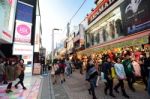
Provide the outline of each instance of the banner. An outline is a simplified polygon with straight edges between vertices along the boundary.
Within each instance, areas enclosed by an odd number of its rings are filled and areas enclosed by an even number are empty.
[[[15,36],[14,42],[17,43],[15,42],[20,43],[30,43],[31,41],[31,30],[32,24],[30,23],[25,22],[21,21],[18,21],[17,19],[16,23]]]
[[[121,6],[122,17],[126,33],[129,34],[135,33],[146,29],[150,28],[150,0],[124,0],[123,4]]]

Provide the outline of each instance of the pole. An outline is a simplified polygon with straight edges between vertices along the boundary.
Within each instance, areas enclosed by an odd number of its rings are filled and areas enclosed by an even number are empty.
[[[53,65],[54,55],[54,28],[52,31],[52,63]]]

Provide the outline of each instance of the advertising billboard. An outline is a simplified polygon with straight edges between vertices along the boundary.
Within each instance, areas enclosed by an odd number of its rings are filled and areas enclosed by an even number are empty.
[[[33,55],[33,46],[31,45],[27,45],[15,44],[14,42],[13,47],[13,55]]]
[[[3,41],[6,43],[12,43],[13,36],[14,24],[15,17],[16,5],[17,0],[0,0],[0,39],[1,43]]]
[[[17,10],[16,19],[19,20],[26,22],[32,23],[33,10],[33,6],[23,2],[19,1],[17,3]]]
[[[122,17],[125,29],[127,34],[131,34],[134,33],[150,28],[150,0],[124,0],[124,1],[121,6]]]
[[[31,41],[31,30],[32,24],[30,23],[25,22],[21,21],[18,21],[17,19],[16,24],[15,33],[15,37],[14,42],[17,43],[30,43]]]

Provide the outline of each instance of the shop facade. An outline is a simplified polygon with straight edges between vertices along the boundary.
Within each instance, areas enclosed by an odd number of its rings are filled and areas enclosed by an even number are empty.
[[[86,31],[86,44],[88,45],[86,49],[77,53],[80,55],[85,56],[92,56],[90,55],[97,56],[103,54],[107,54],[111,57],[115,54],[122,55],[127,50],[128,50],[135,55],[139,57],[140,56],[135,54],[145,52],[149,54],[147,50],[149,49],[149,45],[150,27],[150,20],[148,16],[150,15],[150,12],[148,12],[150,9],[149,5],[150,1],[146,0],[139,2],[136,3],[136,8],[133,7],[133,2],[130,2],[133,0],[110,0],[103,0],[103,2],[99,3],[95,9],[87,16],[88,22],[88,28]]]

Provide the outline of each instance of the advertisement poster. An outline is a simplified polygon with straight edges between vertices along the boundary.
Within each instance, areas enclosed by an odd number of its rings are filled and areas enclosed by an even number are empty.
[[[22,21],[18,21],[17,19],[16,24],[15,34],[15,38],[14,42],[21,43],[30,43],[31,41],[31,30],[32,24],[31,23],[27,23]]]
[[[33,7],[33,6],[20,1],[18,1],[17,6],[17,12],[16,19],[22,21],[32,23]]]
[[[13,34],[14,26],[15,15],[16,7],[16,0],[0,0],[0,40],[2,39],[4,41],[8,43],[12,43]]]
[[[127,34],[130,34],[145,30],[146,29],[150,28],[150,0],[124,0],[123,4],[121,6],[121,10],[122,14],[123,22],[125,26],[125,31],[126,29]]]

